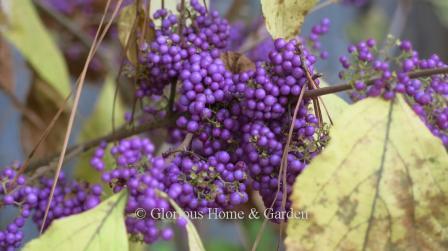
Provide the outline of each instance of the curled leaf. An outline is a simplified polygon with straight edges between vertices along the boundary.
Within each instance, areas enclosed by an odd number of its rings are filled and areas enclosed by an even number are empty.
[[[150,25],[152,21],[147,15],[144,9],[140,8],[138,5],[139,0],[127,6],[122,9],[118,18],[118,34],[120,42],[123,48],[127,49],[126,54],[129,61],[135,66],[136,66],[138,62],[139,44],[142,42],[149,42],[153,40],[155,36],[155,31]]]
[[[127,199],[127,191],[125,190],[112,196],[94,208],[85,212],[60,219],[53,222],[43,235],[38,238],[33,240],[26,245],[23,250],[28,251],[58,250],[71,251],[77,251],[82,250],[87,251],[101,251],[105,250],[116,251],[128,250],[128,238],[124,221],[124,210]]]
[[[291,39],[298,35],[301,27],[305,18],[308,13],[314,6],[316,4],[316,0],[261,0],[263,14],[265,18],[267,29],[271,35],[275,39],[280,38]]]
[[[248,58],[244,55],[240,53],[236,52],[232,52],[228,51],[221,54],[221,60],[224,62],[226,69],[230,71],[235,74],[251,70],[255,70],[255,64]]]
[[[289,250],[446,250],[448,239],[447,231],[448,221],[448,212],[445,208],[448,202],[448,156],[440,140],[435,138],[409,107],[402,97],[398,97],[393,103],[378,99],[367,99],[359,102],[349,108],[337,120],[331,132],[332,140],[327,148],[317,157],[312,162],[296,180],[292,196],[294,210],[306,210],[309,216],[307,221],[292,220],[288,222],[288,236],[285,242]]]

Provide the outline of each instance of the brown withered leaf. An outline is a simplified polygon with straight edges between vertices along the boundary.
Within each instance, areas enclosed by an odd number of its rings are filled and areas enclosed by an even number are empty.
[[[151,18],[148,17],[146,12],[141,6],[137,6],[137,1],[127,6],[122,9],[118,18],[118,35],[120,43],[125,50],[127,49],[126,54],[129,61],[135,66],[138,64],[138,60],[139,46],[137,46],[143,42],[151,42],[155,37],[155,31],[150,25],[152,22]]]
[[[226,69],[230,71],[235,74],[255,69],[255,64],[248,58],[244,55],[240,53],[236,52],[225,52],[221,54],[221,60],[224,62]]]
[[[50,85],[35,76],[27,96],[26,107],[31,110],[41,118],[45,125],[49,125],[57,111],[63,103],[63,99],[59,93]],[[35,157],[43,157],[53,153],[59,151],[63,141],[68,122],[69,115],[68,110],[63,112],[55,124],[50,134],[35,153]],[[37,128],[35,124],[30,121],[27,117],[23,116],[20,130],[21,138],[21,144],[25,154],[29,153],[37,143],[45,128]]]
[[[5,89],[10,92],[14,92],[15,85],[13,69],[11,53],[11,50],[6,41],[2,38],[0,38],[0,89]]]

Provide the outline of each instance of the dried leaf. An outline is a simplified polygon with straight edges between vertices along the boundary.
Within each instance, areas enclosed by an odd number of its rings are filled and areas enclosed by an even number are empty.
[[[63,100],[59,93],[51,86],[37,77],[34,77],[34,79],[28,94],[26,102],[26,107],[40,118],[44,123],[46,125],[50,124],[54,116],[63,104]],[[65,132],[68,122],[68,110],[63,112],[57,121],[48,137],[37,150],[35,154],[36,157],[43,157],[54,152],[59,151],[64,138]],[[38,141],[45,128],[39,128],[31,121],[26,116],[22,116],[22,122],[20,130],[21,136],[21,144],[24,151],[27,155],[31,151]]]
[[[248,58],[244,55],[240,53],[236,52],[232,52],[228,51],[221,54],[221,60],[223,61],[226,68],[228,70],[235,74],[251,70],[255,70],[255,64]]]
[[[4,40],[3,38],[0,38],[0,77],[1,75],[0,82],[0,89],[5,89],[11,93],[14,93],[15,89],[15,84],[13,68],[12,62],[11,50],[9,46]]]
[[[127,189],[112,196],[94,208],[85,212],[60,219],[53,222],[45,233],[38,238],[33,240],[26,245],[23,250],[28,251],[58,250],[71,251],[85,250],[86,251],[101,251],[105,250],[116,251],[128,250],[128,238],[124,221],[124,210],[127,200]]]
[[[298,35],[303,22],[305,17],[308,13],[316,4],[316,0],[261,0],[262,9],[265,19],[267,28],[269,32],[274,39],[280,38],[291,39]]]
[[[133,3],[127,6],[122,9],[118,18],[118,34],[120,42],[123,48],[127,49],[126,54],[128,59],[133,65],[137,65],[138,61],[139,46],[139,39],[137,33],[141,36],[144,32],[144,37],[143,41],[149,42],[153,40],[155,36],[155,30],[149,26],[152,21],[149,17],[145,17],[145,10],[139,7],[137,12],[138,5],[137,7],[138,0]]]
[[[367,99],[359,102],[349,108],[337,120],[331,132],[332,140],[329,145],[296,180],[292,197],[294,210],[304,210],[308,212],[308,220],[290,220],[288,224],[288,235],[286,242],[288,250],[446,250],[448,239],[447,231],[448,221],[448,212],[446,208],[448,201],[448,155],[440,140],[435,138],[409,107],[401,96],[393,103],[378,99]]]

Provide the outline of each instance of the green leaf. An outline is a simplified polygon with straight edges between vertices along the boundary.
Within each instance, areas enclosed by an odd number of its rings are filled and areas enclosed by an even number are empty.
[[[78,142],[85,142],[101,135],[105,135],[112,131],[112,126],[111,119],[112,121],[113,104],[116,84],[113,76],[107,76],[105,82],[99,95],[97,103],[95,108],[91,115],[82,127]],[[75,169],[75,177],[92,182],[96,182],[100,181],[100,174],[92,168],[89,163],[94,150],[92,150],[81,156]],[[118,126],[124,123],[124,118],[125,108],[120,96],[117,96],[115,107],[115,124]],[[107,167],[113,167],[113,159],[109,154],[105,154],[104,160]]]
[[[26,245],[23,250],[28,251],[58,250],[71,251],[87,250],[90,251],[102,251],[106,250],[111,251],[121,251],[128,250],[128,238],[124,221],[124,210],[127,199],[127,191],[124,190],[114,195],[96,207],[83,213],[63,218],[59,220],[55,220],[44,234],[38,238],[33,240]]]
[[[59,92],[64,97],[68,95],[70,91],[70,82],[68,73],[64,58],[41,21],[33,5],[31,0],[10,0],[11,12],[8,25],[3,29],[1,29],[1,33],[18,49],[38,74],[40,78],[49,84]]]
[[[286,243],[288,250],[445,250],[448,242],[448,211],[444,209],[448,202],[448,156],[440,140],[433,136],[400,95],[394,103],[378,99],[367,99],[357,103],[348,109],[336,122],[331,132],[332,139],[329,145],[296,180],[291,198],[294,210],[307,210],[308,220],[289,220]]]
[[[316,4],[316,0],[261,0],[263,14],[265,18],[267,29],[271,35],[275,39],[280,38],[291,39],[298,35],[301,27],[304,21],[305,17],[308,13]]]
[[[189,219],[188,217],[180,206],[178,206],[176,202],[172,199],[165,193],[161,191],[158,191],[159,195],[160,196],[168,200],[179,216],[184,218],[187,222],[186,228],[188,236],[189,250],[192,251],[205,251],[205,249],[201,239],[194,225]]]
[[[445,27],[448,27],[448,1],[444,0],[430,0],[430,1],[433,6],[434,10],[436,13],[438,17]]]

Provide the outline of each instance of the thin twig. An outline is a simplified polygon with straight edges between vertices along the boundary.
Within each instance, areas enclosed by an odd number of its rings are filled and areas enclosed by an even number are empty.
[[[302,69],[304,70],[307,80],[309,90],[312,90],[317,89],[317,85],[314,80],[307,66],[305,57],[303,55],[302,50],[300,47],[300,43],[297,47],[297,50],[300,56],[302,64]],[[321,112],[319,100],[317,97],[311,97],[312,99],[315,114],[318,119],[319,125],[319,127],[322,127],[323,125],[322,113]]]
[[[56,172],[53,183],[52,189],[51,189],[47,205],[40,230],[40,233],[42,233],[44,229],[53,197],[56,187],[60,173],[70,137],[75,117],[84,83],[88,67],[93,57],[96,46],[101,43],[108,31],[113,21],[117,14],[123,0],[119,0],[113,13],[111,18],[102,32],[102,33],[98,40],[98,35],[100,34],[101,28],[108,10],[110,2],[110,0],[108,0],[106,6],[100,25],[97,30],[93,43],[91,47],[85,64],[79,80],[79,84],[76,90],[72,111],[71,111],[68,124],[66,131],[64,140],[57,167]]]

